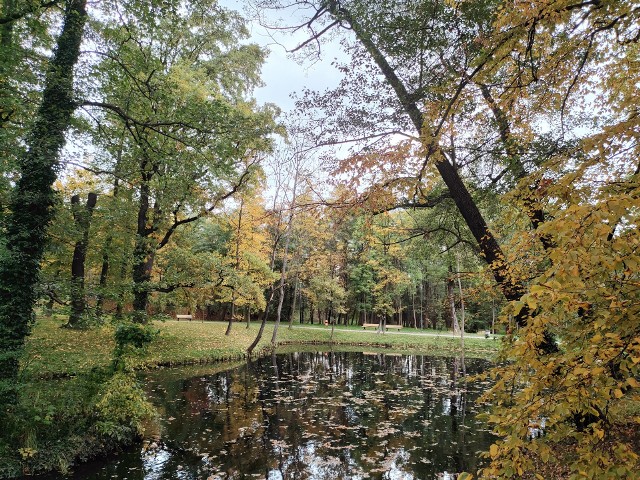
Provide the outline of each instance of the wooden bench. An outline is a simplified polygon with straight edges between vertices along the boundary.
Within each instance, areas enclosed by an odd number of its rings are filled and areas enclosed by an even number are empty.
[[[386,327],[386,329],[393,329],[400,330],[402,327],[402,325],[388,324],[384,327]]]
[[[377,323],[365,323],[362,325],[363,329],[370,328],[378,328],[379,326],[379,324]]]
[[[191,321],[193,317],[189,314],[184,315],[180,314],[178,314],[177,313],[176,318],[179,322],[182,319],[189,320]]]

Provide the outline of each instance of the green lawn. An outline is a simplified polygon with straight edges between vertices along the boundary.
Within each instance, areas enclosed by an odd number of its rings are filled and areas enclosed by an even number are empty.
[[[162,365],[179,365],[241,359],[257,333],[259,325],[253,322],[248,330],[243,323],[235,324],[230,335],[225,337],[226,324],[219,322],[179,321],[153,322],[160,333],[148,349],[132,360],[135,367],[140,368]],[[40,317],[28,341],[23,365],[25,374],[32,377],[51,377],[71,375],[85,372],[96,366],[103,366],[109,363],[114,345],[113,338],[114,327],[110,325],[83,331],[74,331],[59,327],[67,320],[61,316],[50,318]],[[365,348],[374,346],[388,348],[398,351],[409,351],[442,355],[459,353],[461,339],[452,337],[450,333],[406,328],[397,333],[382,334],[356,327],[336,327],[332,341],[331,327],[294,324],[291,330],[284,324],[279,328],[278,339],[279,345],[319,344],[356,345]],[[499,341],[486,339],[482,335],[468,334],[465,338],[465,355],[472,357],[491,357],[497,349]],[[269,348],[274,324],[268,324],[256,353],[263,352]]]

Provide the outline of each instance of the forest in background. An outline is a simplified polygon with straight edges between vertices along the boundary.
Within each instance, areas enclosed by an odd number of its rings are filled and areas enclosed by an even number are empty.
[[[348,325],[377,322],[384,316],[389,323],[421,328],[454,329],[454,313],[465,304],[467,330],[490,329],[503,300],[483,271],[472,244],[446,203],[436,209],[370,213],[357,204],[335,207],[333,198],[321,199],[311,191],[316,184],[312,177],[300,172],[300,183],[312,186],[296,196],[294,206],[284,192],[276,191],[270,206],[264,199],[265,183],[248,185],[212,214],[176,230],[171,241],[157,251],[150,271],[148,313],[156,315],[192,314],[196,319],[228,321],[232,316],[236,322],[255,318],[266,308],[265,289],[285,275],[282,318],[300,323],[332,323]],[[70,299],[73,295],[72,259],[83,230],[74,211],[87,212],[86,200],[92,192],[98,199],[85,228],[88,232],[84,270],[84,293],[78,327],[89,327],[105,315],[123,316],[133,310],[132,268],[135,243],[136,206],[129,206],[128,217],[123,202],[115,203],[112,190],[100,188],[100,179],[89,173],[76,172],[67,182],[59,182],[57,215],[50,229],[51,240],[45,252],[40,285],[40,302],[45,311],[70,312],[74,307]],[[268,318],[274,320],[277,312],[273,308]],[[274,166],[285,172],[287,164]],[[125,195],[122,186],[117,194]]]
[[[501,440],[492,446],[485,475],[506,477],[533,471],[532,459],[551,460],[558,443],[572,445],[574,478],[626,478],[637,466],[637,413],[620,424],[618,412],[638,403],[640,360],[638,126],[638,6],[632,1],[454,2],[349,1],[255,2],[256,12],[296,8],[292,23],[277,26],[310,35],[293,50],[303,59],[322,54],[323,41],[339,41],[350,59],[335,66],[343,76],[335,90],[301,92],[295,111],[282,118],[276,105],[258,105],[252,96],[266,51],[248,42],[245,22],[239,15],[206,0],[161,2],[109,1],[95,5],[79,0],[40,3],[15,0],[0,3],[0,150],[2,154],[1,195],[3,234],[0,256],[0,395],[3,405],[17,405],[19,360],[35,307],[68,312],[68,328],[90,328],[112,315],[145,324],[149,314],[191,313],[200,318],[243,321],[253,318],[347,324],[383,321],[415,327],[460,329],[458,313],[469,330],[491,329],[499,310],[503,329],[510,322],[493,388],[486,398],[496,409],[489,418]],[[545,418],[548,435],[535,443],[526,440],[530,421]],[[328,149],[330,145],[346,145],[347,152]]]

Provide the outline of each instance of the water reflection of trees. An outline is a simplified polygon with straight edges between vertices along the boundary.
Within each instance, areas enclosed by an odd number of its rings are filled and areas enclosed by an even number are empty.
[[[274,356],[228,372],[168,382],[153,392],[165,418],[181,419],[168,422],[165,437],[171,439],[170,443],[191,454],[199,461],[198,467],[225,472],[231,479],[260,474],[268,478],[314,479],[355,477],[366,472],[372,478],[389,478],[393,471],[405,472],[403,478],[436,478],[439,473],[473,469],[477,461],[472,453],[486,448],[490,440],[489,433],[476,427],[474,399],[478,396],[479,386],[462,382],[462,367],[460,359],[337,352],[306,352]],[[479,372],[485,366],[477,360],[467,360],[466,369],[471,374]]]

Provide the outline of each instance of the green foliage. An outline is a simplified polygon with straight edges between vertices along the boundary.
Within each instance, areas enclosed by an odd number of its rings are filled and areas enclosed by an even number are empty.
[[[116,327],[114,335],[115,343],[113,365],[117,372],[126,369],[126,356],[138,350],[145,349],[157,336],[159,331],[149,324],[137,322],[131,323],[121,323]]]
[[[148,325],[141,325],[134,323],[129,323],[125,324],[119,324],[117,327],[114,335],[116,343],[116,350],[123,353],[128,347],[132,347],[140,349],[146,347],[154,338],[158,332]]]
[[[95,426],[97,432],[101,435],[120,443],[142,435],[145,430],[145,424],[155,416],[155,409],[147,399],[145,394],[138,384],[133,374],[129,373],[118,372],[113,375],[102,387],[98,394],[98,399],[95,405],[97,420]]]
[[[199,271],[183,282],[158,285],[153,267],[159,251],[169,245],[174,234],[188,224],[199,220],[218,208],[224,199],[244,187],[259,170],[255,157],[271,148],[270,135],[279,130],[274,120],[277,111],[270,106],[258,107],[250,97],[252,90],[259,82],[259,69],[265,53],[258,47],[241,43],[248,35],[242,17],[208,0],[188,2],[173,0],[162,5],[142,5],[137,2],[104,2],[100,5],[102,18],[93,25],[101,38],[100,47],[105,53],[94,72],[100,76],[99,94],[110,106],[100,113],[102,117],[93,132],[93,140],[102,150],[98,160],[99,168],[121,172],[130,184],[137,212],[129,221],[135,232],[133,254],[127,260],[132,266],[130,271],[134,297],[134,309],[144,315],[150,294],[155,291],[172,291],[184,285],[193,285]],[[198,260],[187,250],[173,253],[174,258],[182,255],[184,260]],[[173,280],[180,269],[172,269],[169,280]],[[133,121],[137,126],[135,131],[126,127]]]
[[[0,471],[4,477],[15,477],[21,474],[32,474],[54,470],[65,474],[77,460],[84,460],[104,453],[129,443],[141,434],[144,428],[154,417],[155,413],[132,375],[120,373],[115,375],[107,368],[95,368],[72,378],[57,380],[34,380],[20,392],[20,401],[0,437]]]
[[[479,210],[501,234],[493,272],[509,298],[523,294],[503,311],[505,328],[515,315],[521,328],[507,339],[489,398],[494,408],[490,418],[500,439],[489,451],[488,478],[531,475],[537,463],[566,463],[573,478],[631,478],[640,460],[634,436],[640,424],[636,406],[640,400],[639,218],[637,81],[638,75],[637,9],[624,1],[571,3],[567,0],[531,2],[462,1],[376,2],[324,1],[315,21],[330,22],[324,15],[331,12],[364,43],[346,41],[355,61],[340,68],[351,76],[336,91],[318,95],[302,105],[309,116],[314,103],[331,112],[318,141],[354,137],[378,140],[344,162],[335,176],[353,175],[349,186],[335,196],[365,207],[337,215],[306,191],[288,240],[292,279],[313,308],[343,314],[405,315],[409,309],[441,325],[451,248],[461,255],[468,329],[487,329],[493,307],[503,303],[467,245],[475,245],[465,223],[474,222],[480,249],[491,233]],[[0,443],[0,455],[13,458],[0,472],[71,462],[57,442],[76,452],[86,451],[85,432],[110,445],[138,436],[152,411],[129,372],[133,367],[241,358],[256,329],[221,336],[220,325],[189,322],[147,326],[147,295],[160,310],[228,304],[253,312],[266,308],[264,290],[274,281],[282,250],[283,215],[266,216],[260,196],[266,178],[256,159],[270,150],[277,110],[258,106],[251,98],[266,51],[243,43],[248,34],[242,18],[209,0],[150,2],[112,0],[94,5],[99,12],[91,23],[92,42],[98,52],[77,83],[83,90],[71,98],[75,47],[81,36],[83,2],[71,1],[81,15],[67,19],[76,36],[61,37],[56,55],[68,54],[66,66],[43,75],[37,53],[50,48],[56,23],[38,9],[12,25],[0,25],[0,158],[0,215],[6,215],[9,185],[17,185],[0,245],[0,402],[4,391],[15,409],[2,410],[12,442]],[[89,374],[64,397],[30,398],[34,385],[21,392],[15,386],[20,350],[30,326],[38,264],[42,265],[40,292],[63,303],[71,291],[67,273],[76,232],[69,228],[71,211],[58,201],[56,222],[45,232],[55,199],[51,187],[71,113],[85,93],[87,111],[95,122],[77,121],[79,130],[90,131],[96,152],[90,162],[96,176],[72,171],[58,188],[63,197],[95,187],[105,200],[96,207],[88,263],[89,294],[122,306],[136,293],[134,322],[69,333],[48,322],[38,328],[21,367],[26,377]],[[424,340],[342,330],[293,331],[280,332],[284,342],[326,341],[449,351],[458,348],[457,339]],[[372,75],[364,50],[382,56],[395,77]],[[385,142],[379,132],[408,132],[407,112],[417,129],[414,140]],[[471,189],[465,218],[451,213],[461,202],[454,186]],[[459,181],[446,191],[435,170],[446,165]],[[560,350],[550,353],[539,349],[548,332],[560,339]],[[491,351],[495,343],[470,337],[466,348]],[[529,441],[531,425],[545,420],[545,437]],[[271,267],[266,247],[268,230],[274,235]],[[52,239],[41,263],[44,236]],[[90,314],[80,323],[95,326]],[[31,105],[49,105],[37,113]]]

